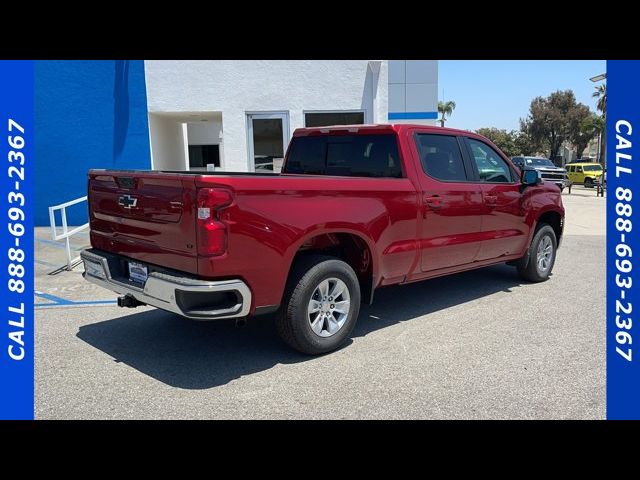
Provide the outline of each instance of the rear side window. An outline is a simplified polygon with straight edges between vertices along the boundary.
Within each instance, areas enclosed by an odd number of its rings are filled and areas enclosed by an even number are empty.
[[[395,134],[377,135],[331,135],[300,137],[293,137],[284,171],[284,173],[312,174],[363,177],[402,177],[402,172]]]
[[[417,134],[417,144],[423,169],[428,175],[436,179],[447,181],[466,181],[467,179],[463,161],[458,142],[455,136],[427,134]]]
[[[326,166],[325,158],[326,156],[326,143],[324,137],[294,137],[291,142],[287,160],[282,172],[290,173],[325,174]]]

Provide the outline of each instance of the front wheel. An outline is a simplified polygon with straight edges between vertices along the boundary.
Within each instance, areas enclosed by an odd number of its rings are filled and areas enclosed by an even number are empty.
[[[552,227],[547,224],[540,224],[534,236],[528,253],[528,257],[523,258],[517,266],[520,276],[526,280],[534,282],[541,282],[547,280],[553,268],[555,262],[557,246],[557,241],[555,233]]]
[[[589,178],[586,178],[584,181],[584,187],[587,188],[593,188],[594,184],[593,179]]]
[[[360,306],[360,291],[358,279],[352,268],[346,263],[336,258],[322,255],[311,255],[299,259],[293,269],[285,293],[284,302],[276,318],[276,327],[281,338],[291,347],[305,354],[315,355],[329,352],[336,349],[348,338],[356,323]]]

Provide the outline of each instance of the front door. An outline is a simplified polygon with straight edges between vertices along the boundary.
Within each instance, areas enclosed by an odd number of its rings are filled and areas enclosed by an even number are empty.
[[[248,150],[249,166],[249,170],[261,173],[279,173],[281,170],[287,145],[289,140],[289,120],[287,112],[271,112],[269,113],[257,113],[247,114]]]
[[[584,181],[584,174],[582,166],[570,166],[568,170],[568,176],[571,183],[583,183]]]
[[[480,248],[481,218],[483,207],[482,191],[479,185],[470,181],[471,167],[467,157],[462,155],[462,145],[457,136],[428,133],[421,133],[417,131],[414,136],[421,167],[418,173],[422,192],[422,222],[420,240],[422,272],[431,272],[446,268],[472,263],[476,257]]]
[[[525,222],[525,214],[522,204],[521,184],[516,174],[501,155],[488,144],[482,141],[470,138],[465,139],[471,157],[475,175],[481,187],[485,207],[482,217],[482,245],[476,261],[488,260],[519,253],[524,249],[528,234],[529,228]]]

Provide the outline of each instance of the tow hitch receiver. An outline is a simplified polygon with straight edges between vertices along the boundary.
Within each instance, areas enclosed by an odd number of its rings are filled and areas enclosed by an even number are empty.
[[[120,307],[133,308],[146,305],[146,304],[136,299],[133,295],[128,294],[123,296],[118,297],[117,301],[117,305]]]

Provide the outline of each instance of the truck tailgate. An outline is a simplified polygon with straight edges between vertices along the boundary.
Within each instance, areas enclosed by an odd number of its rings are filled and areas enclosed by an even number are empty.
[[[145,262],[196,274],[197,270],[196,226],[194,217],[196,196],[196,189],[193,175],[184,175],[177,173],[117,171],[107,170],[90,170],[88,187],[91,244],[94,248],[125,256]]]

